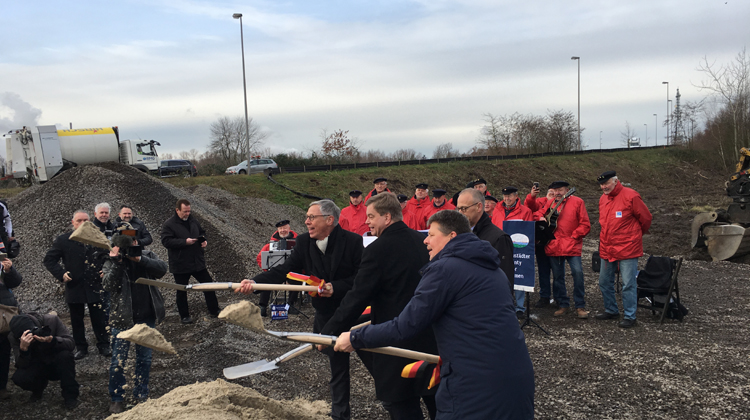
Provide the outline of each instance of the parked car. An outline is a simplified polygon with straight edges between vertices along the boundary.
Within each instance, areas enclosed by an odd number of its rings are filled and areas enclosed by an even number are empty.
[[[197,168],[188,160],[162,160],[158,171],[159,177],[168,177],[181,176],[186,177],[197,176]]]
[[[278,166],[274,160],[270,159],[254,159],[250,161],[250,174],[261,173],[270,168],[277,172]],[[247,166],[247,160],[246,160],[235,166],[230,167],[226,169],[225,174],[231,175],[234,174],[248,174]]]

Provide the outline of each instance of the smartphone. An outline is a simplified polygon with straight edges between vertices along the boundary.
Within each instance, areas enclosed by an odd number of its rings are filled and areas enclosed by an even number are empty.
[[[0,261],[8,259],[7,258],[7,254],[5,253],[0,253]]]
[[[533,185],[534,188],[539,189],[540,184],[538,183],[540,182],[534,182]]]
[[[206,238],[204,236],[200,236],[197,238],[197,242],[200,243],[206,242]]]

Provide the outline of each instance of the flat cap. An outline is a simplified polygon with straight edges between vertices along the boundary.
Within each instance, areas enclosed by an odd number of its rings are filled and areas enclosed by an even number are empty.
[[[597,177],[598,183],[602,184],[606,182],[611,178],[616,176],[616,172],[614,171],[606,171]]]
[[[428,184],[424,183],[418,183],[415,188],[420,189],[426,189],[428,188]]]
[[[408,197],[406,195],[402,194],[398,194],[397,197],[398,201],[401,203],[408,201]]]
[[[485,201],[494,201],[496,203],[500,202],[498,200],[498,199],[490,195],[486,195],[485,197]]]
[[[277,228],[283,226],[291,224],[289,220],[281,220],[275,224],[275,228],[276,226]]]
[[[568,182],[564,181],[555,181],[551,183],[548,188],[551,189],[555,189],[563,187],[566,187],[570,185]]]
[[[482,178],[478,178],[473,181],[473,185],[482,184],[487,184],[486,180]]]
[[[383,177],[377,177],[379,178],[375,178],[373,182],[374,184],[382,182],[387,182],[387,179]]]
[[[503,195],[507,195],[518,192],[518,188],[517,188],[513,186],[509,186],[504,188],[503,187],[502,193]]]
[[[433,189],[432,194],[433,192],[433,197],[440,197],[445,195],[446,193],[447,192],[443,189],[439,189],[439,188],[437,189]]]
[[[359,190],[353,190],[349,192],[349,196],[352,197],[357,197],[362,195],[362,192]]]

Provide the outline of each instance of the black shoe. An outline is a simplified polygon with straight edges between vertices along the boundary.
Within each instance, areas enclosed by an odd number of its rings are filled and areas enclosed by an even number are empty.
[[[214,318],[218,318],[219,314],[218,312],[216,313],[209,313],[209,317]]]
[[[288,314],[293,315],[299,315],[300,313],[300,311],[296,308],[292,306],[290,306],[288,310]]]
[[[594,319],[601,320],[618,319],[619,317],[619,313],[615,314],[613,314],[605,311],[595,315]]]
[[[112,414],[117,414],[121,413],[125,411],[125,407],[123,402],[121,401],[117,401],[119,402],[110,402],[109,407],[109,412]]]
[[[88,355],[88,351],[87,350],[83,350],[77,349],[73,355],[74,356],[74,360],[80,360],[84,358]]]
[[[537,308],[542,308],[546,307],[550,305],[550,301],[549,298],[540,298],[538,302],[534,305]]]
[[[63,404],[64,407],[68,410],[72,410],[79,406],[81,402],[77,399],[66,399]]]
[[[635,326],[636,324],[636,320],[634,319],[624,319],[617,325],[621,328],[630,328]]]
[[[267,317],[268,315],[267,306],[260,306],[260,313],[262,317]]]
[[[100,356],[101,355],[107,357],[111,357],[112,355],[111,349],[108,346],[107,348],[103,348],[99,349]]]
[[[43,392],[35,393],[37,392],[32,392],[32,394],[29,398],[28,402],[31,403],[35,403],[43,399]]]
[[[11,397],[10,393],[6,390],[8,389],[0,389],[0,401],[2,401],[10,399]]]
[[[182,318],[181,321],[182,324],[192,324],[193,322],[192,318],[189,316]]]
[[[522,320],[525,319],[525,315],[523,311],[516,311],[516,315],[518,320]]]

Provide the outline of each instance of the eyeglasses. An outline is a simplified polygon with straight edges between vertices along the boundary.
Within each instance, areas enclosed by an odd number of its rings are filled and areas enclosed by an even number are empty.
[[[468,206],[467,206],[458,207],[455,209],[462,213],[464,213],[470,208],[478,204],[480,204],[480,202],[476,202]]]
[[[324,217],[331,216],[330,214],[322,214],[318,215],[306,215],[306,220],[312,221],[311,222],[315,220],[315,218],[322,216]]]

